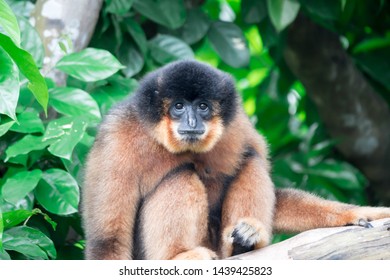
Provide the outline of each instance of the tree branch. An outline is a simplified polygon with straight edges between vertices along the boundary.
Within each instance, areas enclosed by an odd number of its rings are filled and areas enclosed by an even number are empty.
[[[383,219],[372,222],[373,228],[366,228],[355,226],[328,228],[323,228],[306,231],[282,242],[268,246],[268,247],[232,257],[231,259],[247,260],[260,259],[267,259],[280,260],[287,259],[298,260],[327,259],[371,259],[375,260],[384,259],[390,259],[390,219]]]
[[[43,42],[45,50],[45,56],[43,72],[49,72],[56,82],[61,85],[65,83],[65,75],[58,71],[51,71],[54,66],[64,54],[59,45],[60,41],[66,42],[67,38],[71,41],[75,52],[79,51],[87,46],[94,31],[96,23],[98,19],[103,0],[38,0],[33,15],[33,20],[36,28]]]

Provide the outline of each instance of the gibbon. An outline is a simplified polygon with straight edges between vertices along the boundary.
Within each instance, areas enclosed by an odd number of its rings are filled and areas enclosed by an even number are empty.
[[[273,232],[298,232],[314,228],[349,225],[369,226],[369,220],[390,217],[390,208],[360,207],[322,199],[311,194],[291,189],[275,189],[271,177],[266,141],[252,126],[242,107],[232,78],[227,74],[197,61],[181,61],[172,63],[149,74],[142,80],[136,93],[113,108],[104,119],[100,127],[93,147],[88,157],[82,201],[83,220],[86,237],[86,259],[212,259],[223,258],[266,246],[270,243]]]

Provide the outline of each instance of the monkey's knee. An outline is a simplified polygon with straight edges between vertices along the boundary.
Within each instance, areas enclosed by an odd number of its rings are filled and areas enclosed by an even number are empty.
[[[86,249],[85,258],[89,260],[121,260],[130,259],[130,255],[128,250],[125,245],[121,244],[115,236],[111,238],[94,238],[88,241],[86,245]]]

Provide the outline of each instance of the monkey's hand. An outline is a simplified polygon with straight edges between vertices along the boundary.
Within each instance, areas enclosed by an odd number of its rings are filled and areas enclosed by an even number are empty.
[[[251,218],[245,218],[239,220],[237,224],[233,227],[227,229],[225,237],[227,242],[225,242],[228,247],[230,247],[231,255],[235,255],[247,252],[252,250],[261,248],[269,244],[270,238],[271,238],[270,234],[259,220]]]

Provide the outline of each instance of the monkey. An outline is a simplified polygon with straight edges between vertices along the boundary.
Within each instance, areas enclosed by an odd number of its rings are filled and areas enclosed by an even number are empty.
[[[101,123],[93,146],[88,156],[82,193],[82,211],[86,242],[85,259],[218,259],[261,248],[270,244],[273,232],[298,232],[314,228],[349,225],[371,226],[369,221],[390,216],[390,208],[380,207],[362,207],[324,199],[309,193],[293,189],[276,189],[271,179],[271,167],[266,140],[253,126],[243,108],[232,77],[228,74],[206,64],[192,60],[184,60],[166,65],[148,74],[142,79],[136,92],[113,107]]]

